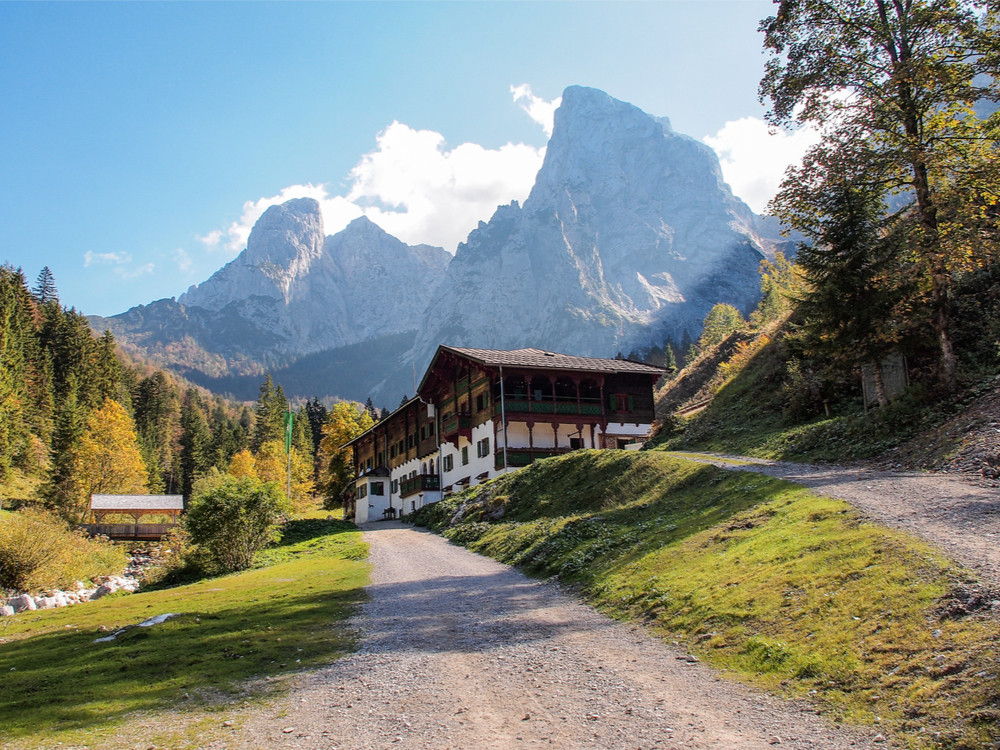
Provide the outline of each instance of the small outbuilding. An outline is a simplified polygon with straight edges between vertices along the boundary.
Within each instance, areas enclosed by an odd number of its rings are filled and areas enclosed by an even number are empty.
[[[184,510],[183,495],[117,495],[95,494],[91,496],[90,508],[93,522],[86,527],[91,535],[104,535],[112,538],[159,539],[177,525],[178,517]],[[133,517],[133,524],[109,524],[104,522],[107,515],[127,515]],[[171,519],[169,523],[160,523],[140,524],[140,519],[146,515],[167,516]]]

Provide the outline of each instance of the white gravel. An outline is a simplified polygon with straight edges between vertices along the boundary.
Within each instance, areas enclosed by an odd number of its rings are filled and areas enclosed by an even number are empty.
[[[888,747],[876,732],[834,726],[804,705],[790,703],[728,681],[708,667],[636,629],[612,621],[561,592],[555,584],[532,581],[511,568],[472,553],[426,531],[391,522],[366,526],[373,570],[369,601],[354,624],[361,632],[361,650],[321,670],[302,675],[289,696],[250,715],[227,741],[212,747],[331,749],[416,748],[516,748],[520,747],[749,750],[778,747],[835,750]]]

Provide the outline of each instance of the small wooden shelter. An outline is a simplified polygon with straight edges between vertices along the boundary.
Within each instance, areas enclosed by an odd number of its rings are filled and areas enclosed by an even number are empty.
[[[183,495],[115,495],[95,494],[91,496],[90,509],[94,522],[86,526],[90,534],[122,539],[159,539],[177,525],[178,516],[184,509]],[[133,517],[133,524],[109,524],[104,522],[107,515],[128,515]],[[169,516],[170,523],[139,524],[140,519],[147,515]]]

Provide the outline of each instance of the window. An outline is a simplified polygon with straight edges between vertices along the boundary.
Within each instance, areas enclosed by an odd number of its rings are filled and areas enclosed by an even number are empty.
[[[584,439],[577,437],[571,437],[570,440],[570,446],[571,450],[578,450],[584,448]]]
[[[442,468],[444,472],[449,472],[453,470],[453,461],[454,457],[450,455],[442,457]]]
[[[384,496],[384,482],[373,482],[371,486],[371,494],[374,496]]]
[[[616,411],[632,411],[632,397],[626,394],[614,394],[611,398],[611,402],[612,408]]]
[[[487,408],[487,396],[484,392],[483,394],[479,394],[476,398],[476,411],[482,411]]]
[[[490,439],[486,437],[477,442],[477,457],[485,457],[489,455],[490,451]]]
[[[367,495],[367,484],[361,484],[357,489],[356,495],[358,500],[365,498]]]
[[[391,485],[391,493],[393,494],[397,494],[399,490],[399,480],[392,480]]]
[[[466,446],[461,449],[462,459],[462,465],[467,465],[469,462],[469,453],[468,446]]]

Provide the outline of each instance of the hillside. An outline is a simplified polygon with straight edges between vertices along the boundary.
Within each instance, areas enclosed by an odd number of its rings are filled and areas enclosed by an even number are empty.
[[[958,388],[944,391],[935,380],[933,344],[928,336],[912,337],[902,343],[908,385],[886,405],[864,404],[860,368],[835,359],[812,344],[801,311],[787,298],[799,298],[804,292],[791,275],[779,297],[782,301],[769,316],[760,307],[743,327],[700,351],[657,392],[657,414],[662,426],[655,444],[679,450],[697,450],[799,461],[862,462],[881,468],[957,472],[981,482],[996,484],[1000,473],[1000,320],[1000,271],[994,267],[958,276],[954,301],[953,334],[960,372]]]

